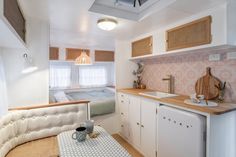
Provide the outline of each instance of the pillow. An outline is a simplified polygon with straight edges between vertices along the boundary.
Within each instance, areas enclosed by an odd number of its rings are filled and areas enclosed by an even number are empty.
[[[71,96],[67,95],[67,99],[70,101],[74,101],[74,100]]]
[[[63,91],[58,91],[60,92],[56,92],[54,95],[55,98],[57,102],[68,102],[69,100],[66,95]]]

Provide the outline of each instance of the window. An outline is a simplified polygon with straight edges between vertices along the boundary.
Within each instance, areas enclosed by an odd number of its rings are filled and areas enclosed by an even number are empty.
[[[53,88],[60,88],[69,87],[71,84],[71,66],[69,65],[65,65],[51,64],[50,67],[50,87]]]
[[[78,88],[83,87],[81,88],[98,87],[102,87],[115,84],[114,83],[114,68],[113,64],[109,63],[94,63],[96,64],[86,66],[84,65],[79,66],[74,64],[73,62],[50,62],[50,88]]]
[[[108,83],[107,74],[107,70],[105,66],[80,66],[79,71],[79,83],[81,87],[95,87],[106,86]]]

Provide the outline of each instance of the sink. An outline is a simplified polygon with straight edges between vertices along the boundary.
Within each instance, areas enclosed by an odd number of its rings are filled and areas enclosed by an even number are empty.
[[[173,94],[162,92],[152,91],[154,92],[143,92],[139,93],[140,95],[152,97],[160,99],[161,98],[174,97],[179,95]]]
[[[199,106],[204,107],[215,107],[219,105],[217,103],[212,101],[208,101],[208,104],[206,104],[206,101],[202,101],[199,103],[192,102],[190,99],[187,99],[183,102],[189,105]]]

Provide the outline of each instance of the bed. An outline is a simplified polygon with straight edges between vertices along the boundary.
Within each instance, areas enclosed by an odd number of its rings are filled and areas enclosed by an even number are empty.
[[[101,115],[110,114],[115,112],[115,92],[112,90],[108,88],[97,88],[93,89],[75,90],[66,90],[62,91],[64,92],[66,97],[69,101],[88,100],[90,101],[90,113],[91,117],[93,117]],[[54,91],[50,91],[50,97],[54,96],[56,92]],[[65,99],[55,99],[51,101],[55,101],[58,102],[57,100],[61,101],[65,101]]]

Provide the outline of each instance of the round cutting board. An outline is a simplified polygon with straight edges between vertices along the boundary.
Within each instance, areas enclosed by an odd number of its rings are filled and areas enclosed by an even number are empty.
[[[221,85],[221,81],[217,78],[212,75],[211,73],[211,69],[212,68],[208,67],[206,69],[206,75],[205,75],[197,80],[196,84],[195,85],[195,90],[197,95],[204,95],[205,97],[205,99],[210,100],[217,98],[219,94],[219,90],[215,87]]]

